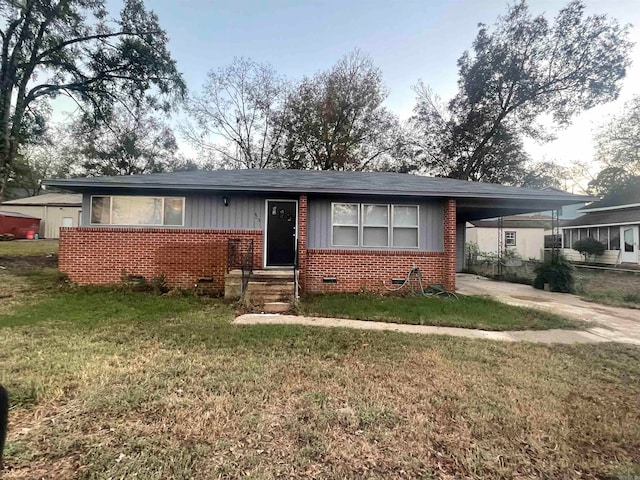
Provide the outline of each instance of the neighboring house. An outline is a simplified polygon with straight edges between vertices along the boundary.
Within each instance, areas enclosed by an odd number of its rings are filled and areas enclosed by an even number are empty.
[[[635,183],[581,209],[582,216],[564,223],[562,229],[563,237],[564,255],[571,260],[578,261],[583,259],[579,253],[571,248],[577,240],[589,237],[593,238],[604,244],[606,249],[604,254],[595,260],[599,263],[612,264],[640,264],[639,247],[640,201],[640,187]]]
[[[551,217],[542,215],[517,215],[503,217],[503,243],[504,249],[514,252],[522,259],[542,259],[545,245],[545,235],[551,234]],[[473,221],[467,224],[466,239],[467,243],[476,243],[480,252],[497,253],[499,240],[499,219]]]
[[[47,238],[51,239],[59,237],[59,231],[60,227],[75,227],[79,226],[82,203],[82,195],[78,194],[49,193],[5,202],[0,205],[0,210],[15,212],[37,217],[41,219],[39,231],[41,238]]]
[[[48,180],[44,184],[80,193],[84,196],[80,228],[61,228],[59,266],[72,280],[81,284],[118,283],[125,274],[150,278],[163,275],[170,286],[191,288],[202,278],[207,278],[218,291],[224,291],[226,272],[238,265],[238,258],[257,275],[259,270],[282,269],[291,271],[298,258],[300,287],[307,292],[374,290],[381,291],[395,279],[404,278],[413,266],[420,266],[425,284],[440,284],[451,290],[455,289],[455,271],[463,269],[466,221],[545,210],[592,199],[561,192],[554,192],[405,174],[291,170],[223,170],[207,172],[184,172],[144,175]]]
[[[9,238],[22,239],[31,238],[39,233],[40,218],[35,217],[15,212],[0,211],[0,235],[8,234],[13,236]]]

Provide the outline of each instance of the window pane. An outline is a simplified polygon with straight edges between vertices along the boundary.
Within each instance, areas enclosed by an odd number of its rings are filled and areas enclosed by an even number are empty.
[[[363,205],[363,225],[388,226],[388,206],[372,205]]]
[[[405,247],[418,248],[418,228],[394,228],[393,233],[393,247]]]
[[[333,221],[334,225],[358,225],[358,206],[353,204],[333,204]]]
[[[112,223],[116,225],[162,225],[162,199],[153,197],[112,197]]]
[[[91,224],[109,224],[110,220],[110,197],[92,197],[91,202]]]
[[[382,247],[388,246],[388,227],[363,227],[363,246]]]
[[[610,249],[613,250],[619,250],[620,248],[620,231],[619,227],[611,227],[610,230]]]
[[[394,226],[418,226],[418,208],[415,206],[394,206],[394,211],[393,215],[394,221]]]
[[[178,225],[178,226],[183,224],[183,198],[165,198],[164,202],[164,225],[171,225],[173,226]]]
[[[599,229],[599,241],[604,244],[606,249],[609,249],[608,245],[609,229],[608,227],[602,227],[600,228]]]
[[[588,231],[588,236],[593,239],[598,239],[598,229],[596,228],[589,228]]]
[[[358,227],[351,227],[333,226],[333,246],[358,246]]]
[[[570,238],[571,232],[570,230],[564,230],[563,233],[563,247],[566,248],[570,248],[571,246]]]

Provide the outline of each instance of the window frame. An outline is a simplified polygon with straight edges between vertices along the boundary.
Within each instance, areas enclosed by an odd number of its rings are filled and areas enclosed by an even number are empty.
[[[420,248],[420,206],[416,204],[417,205],[403,204],[391,204],[391,235],[390,248],[397,249],[408,249],[415,250]],[[395,226],[395,207],[415,207],[416,211],[416,226]],[[394,245],[394,236],[396,228],[405,229],[415,229],[417,233],[416,236],[416,246],[405,246],[399,247]]]
[[[330,204],[331,211],[330,215],[331,221],[330,227],[331,231],[330,246],[334,248],[381,249],[394,250],[420,250],[420,205],[416,204],[373,203],[335,201]],[[374,206],[387,207],[387,235],[388,241],[387,245],[376,246],[370,245],[364,245],[364,228],[386,228],[381,225],[365,225],[364,220],[364,206]],[[358,207],[358,224],[335,224],[335,205],[349,205]],[[394,226],[394,213],[395,207],[410,207],[416,209],[416,216],[417,224],[414,226]],[[334,226],[357,228],[357,245],[336,245],[334,238]],[[394,228],[405,229],[415,229],[417,233],[416,238],[417,242],[416,246],[404,246],[398,247],[394,246]]]
[[[95,195],[90,195],[89,210],[89,222],[90,226],[120,226],[144,228],[149,227],[176,228],[180,228],[185,226],[186,202],[186,197],[176,196],[163,196],[141,195],[103,195],[97,194]],[[113,197],[128,198],[143,198],[162,199],[162,204],[161,208],[162,214],[162,224],[133,224],[113,223]],[[182,201],[181,223],[178,225],[168,225],[164,223],[165,217],[165,199],[178,199]],[[93,198],[109,198],[109,223],[95,223],[92,221],[93,215]]]
[[[517,232],[515,231],[510,231],[512,230],[506,231],[505,229],[504,236],[505,234],[504,243],[505,247],[516,247],[517,245]],[[513,234],[513,243],[509,243],[508,238],[508,234]]]
[[[339,247],[356,248],[360,247],[361,240],[360,239],[360,225],[361,221],[360,218],[361,212],[360,203],[350,202],[331,202],[331,243],[332,247]],[[349,205],[357,207],[357,224],[336,224],[334,218],[335,214],[334,205]],[[347,227],[356,228],[357,234],[357,241],[356,245],[336,245],[334,239],[334,229],[336,226],[341,227]]]
[[[391,209],[392,205],[388,204],[366,203],[362,203],[360,206],[360,241],[359,243],[362,248],[389,248],[391,245],[391,235],[390,231],[391,217]],[[370,206],[373,207],[386,207],[387,213],[387,221],[386,225],[365,225],[365,208]],[[378,229],[386,228],[387,238],[387,245],[364,245],[364,238],[365,228],[380,228]]]

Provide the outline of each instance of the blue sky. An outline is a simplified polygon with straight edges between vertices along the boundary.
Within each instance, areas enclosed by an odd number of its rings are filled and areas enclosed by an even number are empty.
[[[388,107],[403,118],[409,116],[415,100],[412,88],[420,78],[445,99],[455,94],[457,77],[456,62],[464,50],[470,48],[480,22],[491,24],[506,10],[507,0],[328,0],[324,1],[264,0],[207,1],[203,0],[147,0],[147,5],[157,13],[170,38],[170,48],[191,90],[199,91],[207,71],[229,64],[236,55],[272,64],[277,71],[292,80],[332,66],[343,55],[357,47],[369,55],[381,70],[390,93],[387,102]],[[555,158],[569,164],[572,158],[587,160],[591,153],[591,130],[610,114],[621,108],[622,101],[640,92],[640,47],[636,46],[634,53],[635,63],[626,79],[620,102],[596,109],[576,120],[576,126],[559,134],[559,141],[543,146],[528,144],[529,150],[537,157]],[[640,6],[637,0],[586,0],[588,13],[605,13],[624,23],[640,24]],[[529,0],[529,6],[534,13],[546,13],[550,19],[568,2],[556,0]],[[639,28],[633,28],[632,39],[640,44]]]

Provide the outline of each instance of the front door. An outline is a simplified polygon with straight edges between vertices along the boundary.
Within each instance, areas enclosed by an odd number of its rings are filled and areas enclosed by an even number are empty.
[[[621,241],[621,262],[626,263],[639,263],[638,250],[638,226],[621,226],[621,235],[620,233]]]
[[[266,225],[266,267],[285,266],[293,266],[295,257],[297,208],[297,201],[291,200],[267,200],[266,212],[267,216]]]

